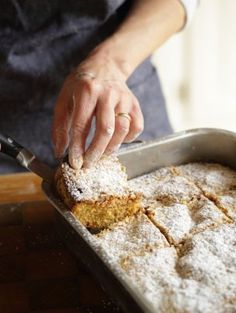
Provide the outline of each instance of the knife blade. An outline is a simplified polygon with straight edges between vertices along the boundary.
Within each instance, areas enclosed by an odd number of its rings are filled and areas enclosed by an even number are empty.
[[[54,170],[47,165],[41,161],[34,155],[29,151],[28,150],[23,148],[17,156],[16,158],[19,163],[23,166],[29,170],[42,178],[46,181],[50,183],[53,181],[54,174]]]

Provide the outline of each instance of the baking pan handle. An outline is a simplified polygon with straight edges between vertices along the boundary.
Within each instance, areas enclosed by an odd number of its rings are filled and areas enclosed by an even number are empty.
[[[0,134],[0,152],[1,152],[9,156],[14,158],[20,165],[33,172],[45,180],[50,183],[53,181],[54,175],[54,170],[47,165],[42,162],[31,152],[19,144],[10,137],[1,133]]]
[[[35,156],[28,150],[22,146],[14,140],[9,136],[5,134],[1,133],[0,134],[0,152],[1,152],[15,159],[22,166],[30,170],[29,165],[35,158]]]
[[[17,160],[17,156],[18,156],[22,149],[24,149],[21,145],[16,142],[10,137],[1,133],[0,134],[0,152],[1,152],[7,155],[12,157]]]

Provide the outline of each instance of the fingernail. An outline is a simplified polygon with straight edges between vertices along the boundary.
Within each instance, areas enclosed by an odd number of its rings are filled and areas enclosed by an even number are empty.
[[[81,168],[83,164],[83,158],[82,154],[81,156],[76,155],[75,157],[73,154],[69,154],[69,160],[70,166],[76,170],[82,169]]]
[[[134,141],[138,136],[136,136],[132,138],[124,141],[126,143],[130,143]]]
[[[126,143],[130,143],[137,139],[141,134],[143,132],[139,132],[141,133],[138,133],[130,139],[123,141]]]
[[[119,144],[115,146],[113,150],[113,152],[117,152],[119,149],[121,145],[122,144]]]
[[[117,153],[121,145],[122,144],[119,144],[115,146],[116,147],[113,147],[112,151],[111,149],[109,154]]]
[[[122,144],[119,144],[115,146],[111,149],[106,150],[105,153],[105,154],[109,156],[110,155],[114,153],[117,153],[121,145]]]

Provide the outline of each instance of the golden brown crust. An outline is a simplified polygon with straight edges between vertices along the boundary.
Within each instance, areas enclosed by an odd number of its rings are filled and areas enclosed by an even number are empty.
[[[58,193],[63,202],[67,205],[69,209],[73,209],[72,208],[75,202],[71,196],[67,189],[63,175],[62,169],[60,164],[57,169],[55,173],[55,184],[56,190]]]
[[[86,227],[94,229],[103,229],[110,226],[112,224],[121,220],[138,212],[140,208],[140,196],[136,196],[135,198],[131,198],[123,197],[125,198],[109,196],[102,200],[94,202],[90,201],[82,201],[74,204],[72,211],[73,213]]]

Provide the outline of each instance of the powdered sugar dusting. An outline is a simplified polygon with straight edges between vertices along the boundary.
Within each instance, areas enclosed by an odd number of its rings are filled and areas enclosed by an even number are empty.
[[[169,292],[169,296],[166,297],[164,311],[162,308],[160,312],[171,312],[180,313],[184,312],[189,313],[211,313],[215,312],[219,313],[232,312],[234,311],[226,311],[226,307],[223,296],[215,291],[214,289],[192,279],[183,279],[180,284],[177,288],[172,288]]]
[[[180,282],[179,277],[176,275],[175,266],[177,258],[177,254],[174,248],[170,247],[168,248],[154,249],[151,251],[142,252],[138,254],[132,255],[121,260],[120,265],[131,281],[135,284],[150,303],[152,303],[155,308],[159,312],[160,308],[162,307],[163,301],[166,297],[166,293],[171,286],[178,286]]]
[[[218,226],[224,223],[230,222],[230,220],[225,215],[214,203],[204,196],[201,196],[200,198],[194,201],[190,204],[190,209],[192,220],[194,221],[194,225],[192,231],[193,232],[199,232],[199,231],[207,229],[209,227]]]
[[[68,190],[71,196],[75,201],[90,200],[96,200],[104,195],[124,196],[128,195],[129,191],[127,179],[127,175],[118,160],[115,156],[103,156],[93,167],[89,168],[83,168],[77,171],[72,168],[66,163],[61,164],[62,168],[64,180]]]
[[[212,254],[216,256],[225,264],[230,271],[236,271],[236,223],[230,224],[225,224],[215,229],[209,229],[203,232],[197,234],[187,240],[182,248],[183,255],[189,254],[193,250],[198,251],[196,250],[203,251],[207,251]]]
[[[202,195],[200,199],[196,199],[187,205],[185,204],[173,203],[169,205],[162,204],[161,202],[157,202],[155,208],[154,206],[148,210],[150,217],[156,225],[162,229],[168,237],[171,242],[176,245],[183,241],[187,237],[191,236],[193,234],[206,229],[210,227],[214,227],[219,225],[227,221],[227,217],[215,206],[215,204]]]
[[[223,296],[225,300],[231,301],[230,300],[234,299],[236,309],[236,303],[235,299],[236,291],[236,224],[227,224],[213,230],[207,230],[196,235],[190,239],[188,239],[183,247],[182,246],[183,255],[179,258],[177,266],[181,274],[185,278],[189,277],[215,290],[218,294]]]
[[[206,192],[212,192],[217,193],[225,190],[236,189],[236,172],[228,167],[223,166],[219,164],[211,163],[192,163],[184,165],[177,167],[181,174],[187,176],[199,186]]]
[[[204,196],[201,190],[188,178],[177,174],[178,168],[175,173],[162,169],[162,173],[166,173],[166,176],[162,175],[158,175],[158,171],[134,179],[130,185],[133,189],[143,193],[145,200],[143,203],[148,212],[151,219],[156,225],[162,229],[170,242],[176,245],[183,241],[186,237],[210,227],[214,227],[221,224],[227,220],[227,218],[215,204]]]
[[[128,182],[130,189],[143,195],[142,203],[143,207],[149,207],[155,202],[157,190],[158,190],[158,182],[173,176],[174,174],[174,169],[170,168],[162,168],[153,172],[133,179]]]
[[[232,190],[225,192],[222,194],[218,195],[218,194],[215,196],[217,205],[227,212],[227,215],[235,221],[236,221],[236,190]]]
[[[153,198],[155,197],[157,181],[157,177],[156,177],[155,173],[151,173],[133,179],[129,181],[129,185],[131,189],[137,192],[141,192],[145,198]]]
[[[192,228],[194,224],[191,217],[188,206],[183,204],[174,204],[166,206],[161,204],[162,203],[157,203],[155,208],[154,206],[150,211],[150,217],[157,226],[163,229],[168,238],[171,243],[176,244],[180,242],[190,233]]]
[[[202,283],[191,278],[182,278],[176,269],[176,265],[178,260],[178,256],[174,248],[172,247],[166,248],[156,249],[128,257],[121,261],[121,267],[128,276],[128,279],[137,285],[142,293],[153,306],[156,311],[165,313],[168,312],[187,312],[191,313],[204,312],[217,312],[224,307],[224,300],[222,295],[217,293],[214,289]]]
[[[144,213],[139,213],[138,215],[127,218],[123,221],[114,224],[110,230],[106,230],[100,233],[97,237],[97,242],[101,247],[107,251],[111,258],[117,260],[131,253],[134,253],[147,247],[156,247],[154,246],[163,247],[169,245],[166,239],[160,231],[159,229],[154,226]]]
[[[159,200],[163,202],[170,203],[180,203],[184,204],[190,201],[201,194],[201,190],[192,182],[185,177],[176,174],[174,171],[167,168],[163,168],[154,172],[134,179],[129,181],[129,185],[132,190],[142,193],[143,197],[143,206],[147,208],[155,204],[155,200]]]
[[[156,199],[168,202],[183,203],[183,204],[189,202],[195,197],[199,196],[201,192],[194,184],[184,177],[180,176],[171,176],[159,181],[156,185]]]
[[[146,298],[154,307],[159,312],[205,312],[234,312],[236,307],[235,297],[236,291],[236,225],[223,225],[216,229],[202,232],[187,241],[185,245],[178,254],[173,247],[156,249],[129,256],[121,260],[120,265],[131,281],[137,285]]]
[[[120,275],[131,285],[135,284],[146,299],[153,306],[154,310],[163,313],[169,312],[188,313],[236,312],[236,227],[227,216],[234,218],[236,210],[236,192],[235,188],[236,174],[232,169],[216,164],[195,163],[177,167],[174,172],[166,168],[141,177],[136,178],[129,182],[129,187],[138,192],[142,193],[144,197],[143,204],[149,217],[154,222],[152,226],[143,213],[138,217],[133,217],[121,222],[102,234],[98,246],[107,253],[113,264],[120,271]],[[159,237],[155,230],[154,225],[162,232],[173,246],[159,244],[159,238],[155,244],[155,236]],[[214,202],[205,196],[210,193],[214,196]],[[224,215],[225,210],[230,214]]]
[[[140,177],[133,179],[128,182],[129,184],[130,189],[136,192],[138,192],[142,194],[142,206],[145,208],[150,207],[154,202],[155,204],[155,196],[156,192],[157,178],[155,174],[156,173],[149,173],[151,174],[144,175]]]

